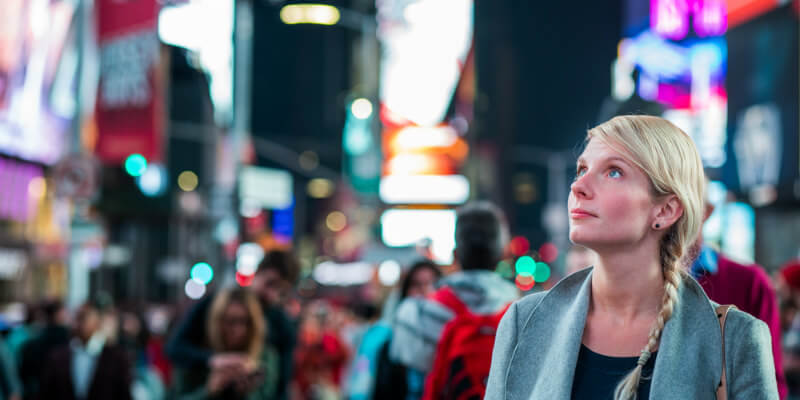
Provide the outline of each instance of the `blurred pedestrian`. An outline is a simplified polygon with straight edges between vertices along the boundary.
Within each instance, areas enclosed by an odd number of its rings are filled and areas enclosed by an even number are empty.
[[[228,399],[238,399],[261,400],[274,399],[278,381],[278,357],[276,352],[265,345],[265,338],[269,327],[263,316],[263,312],[255,295],[245,288],[236,287],[222,290],[214,298],[207,321],[207,339],[213,355],[208,365],[176,369],[175,374],[175,390],[177,399],[183,400]]]
[[[786,318],[791,320],[789,327],[783,335],[783,346],[784,368],[789,392],[791,400],[800,398],[800,314],[796,312],[792,315],[787,315]],[[784,302],[796,310],[800,304],[800,260],[791,260],[783,265],[780,270],[778,284],[784,297]]]
[[[38,335],[41,329],[44,325],[44,318],[41,309],[41,304],[32,302],[25,305],[25,317],[23,323],[17,325],[11,328],[5,339],[7,347],[16,366],[21,362],[21,355],[22,349],[25,343],[32,338]]]
[[[592,249],[597,255],[593,268],[587,268],[562,280],[549,291],[535,293],[513,304],[505,315],[497,333],[490,375],[485,399],[610,399],[621,400],[655,398],[684,399],[713,399],[719,390],[736,399],[778,399],[769,328],[761,321],[737,309],[718,315],[712,302],[684,267],[688,251],[696,239],[703,222],[705,183],[701,159],[691,137],[663,118],[647,116],[618,116],[588,131],[586,146],[578,160],[568,200],[570,215],[569,237],[572,242]],[[725,321],[724,338],[721,334],[721,322]]]
[[[339,397],[340,390],[345,366],[349,356],[348,350],[344,342],[340,337],[338,318],[341,311],[323,300],[312,302],[306,309],[300,324],[298,345],[295,356],[295,362],[296,366],[294,380],[296,392],[300,399],[315,400],[322,400]]]
[[[67,324],[67,313],[62,303],[56,300],[51,300],[43,303],[41,307],[43,326],[27,341],[21,347],[19,362],[19,375],[23,388],[23,397],[27,400],[34,400],[39,399],[40,383],[46,362],[50,357],[53,350],[69,342],[70,334]]]
[[[408,297],[398,307],[388,355],[392,361],[403,365],[407,370],[407,399],[422,398],[426,378],[432,372],[437,375],[446,374],[453,377],[463,375],[467,378],[461,388],[471,389],[485,384],[486,376],[476,377],[472,372],[488,371],[492,347],[476,349],[474,355],[485,355],[485,365],[466,365],[470,362],[447,366],[448,371],[432,371],[435,357],[446,325],[453,320],[467,314],[477,316],[490,316],[503,311],[513,301],[519,297],[519,292],[514,284],[495,273],[495,269],[502,257],[509,238],[508,228],[502,212],[493,204],[486,202],[475,202],[458,209],[456,222],[454,259],[459,271],[438,280],[436,291],[424,299]]]
[[[359,347],[351,365],[346,397],[351,400],[372,399],[405,399],[407,390],[406,383],[406,369],[402,364],[394,362],[389,358],[389,343],[392,333],[392,325],[395,309],[390,306],[384,309],[387,315],[369,327],[364,334]],[[400,280],[397,290],[397,303],[409,297],[424,298],[434,292],[436,283],[441,277],[441,271],[435,263],[429,260],[420,260],[411,265]]]
[[[74,336],[68,344],[62,345],[55,349],[45,365],[41,385],[41,399],[88,400],[130,400],[132,379],[131,370],[131,362],[124,350],[115,344],[108,342],[103,326],[103,316],[99,306],[90,302],[79,307],[74,316]]]
[[[299,273],[299,264],[293,254],[287,251],[274,250],[267,253],[257,269],[250,288],[257,296],[269,328],[264,345],[277,352],[279,359],[279,373],[275,398],[281,400],[287,399],[288,384],[292,375],[293,353],[296,341],[296,330],[294,324],[287,316],[283,308],[283,303],[291,289],[296,284]],[[208,345],[206,328],[210,305],[215,296],[209,295],[202,299],[190,309],[178,325],[167,345],[167,354],[175,365],[184,368],[208,368],[219,363],[229,363],[233,361],[224,354],[215,354]]]
[[[17,369],[12,356],[8,350],[5,343],[0,336],[0,400],[18,400],[22,399],[22,387],[18,376]]]
[[[127,351],[128,359],[132,361],[132,372],[133,376],[132,395],[134,400],[161,400],[165,398],[165,383],[153,364],[147,348],[150,338],[149,330],[143,316],[133,308],[128,310],[122,310],[120,314],[119,343],[122,348]]]

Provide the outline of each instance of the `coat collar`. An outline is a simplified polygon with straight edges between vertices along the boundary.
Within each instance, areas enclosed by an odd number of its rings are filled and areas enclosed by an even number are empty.
[[[508,372],[520,378],[507,381],[507,399],[569,399],[591,295],[592,268],[588,268],[567,277],[545,294],[541,301],[527,316],[521,315],[517,344],[511,359]],[[692,277],[686,277],[678,290],[679,302],[663,332],[656,361],[649,399],[680,398],[713,398],[721,371],[721,334],[713,306],[698,283]]]

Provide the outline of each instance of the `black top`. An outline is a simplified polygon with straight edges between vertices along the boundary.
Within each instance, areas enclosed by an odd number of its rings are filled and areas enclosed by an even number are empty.
[[[611,357],[595,353],[586,346],[581,345],[576,367],[572,389],[572,400],[592,399],[612,400],[617,384],[637,365],[638,357]],[[645,399],[649,398],[651,382],[657,352],[654,352],[644,367],[638,389],[638,399]]]

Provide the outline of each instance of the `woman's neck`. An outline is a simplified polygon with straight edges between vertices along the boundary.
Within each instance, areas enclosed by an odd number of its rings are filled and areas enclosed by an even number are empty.
[[[657,251],[642,248],[638,249],[613,252],[599,252],[592,278],[592,286],[591,311],[618,317],[621,322],[632,321],[642,318],[653,318],[661,308],[662,296],[664,288],[664,279]]]

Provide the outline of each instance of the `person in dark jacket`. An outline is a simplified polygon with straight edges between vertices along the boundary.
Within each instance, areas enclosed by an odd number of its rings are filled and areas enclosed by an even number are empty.
[[[293,352],[296,342],[296,328],[283,309],[282,305],[288,293],[297,280],[299,272],[299,264],[294,255],[286,251],[275,250],[267,253],[257,268],[251,288],[259,298],[269,329],[267,335],[267,345],[278,352],[279,368],[279,376],[276,389],[276,399],[288,399],[288,386],[292,373]],[[214,296],[206,296],[193,307],[179,324],[166,346],[167,355],[176,366],[184,368],[206,368],[221,364],[244,364],[248,362],[245,357],[238,357],[228,354],[214,353],[207,342],[206,322]]]
[[[101,313],[96,305],[87,302],[77,310],[75,320],[75,337],[67,344],[57,347],[47,361],[42,374],[40,399],[85,400],[131,400],[131,361],[124,350],[117,346],[109,343],[101,329]]]
[[[25,342],[20,350],[19,365],[19,375],[23,388],[23,398],[27,400],[39,400],[40,382],[45,365],[53,350],[68,343],[70,336],[66,323],[66,311],[60,301],[49,301],[42,305],[41,311],[44,319],[44,325],[37,335]]]

